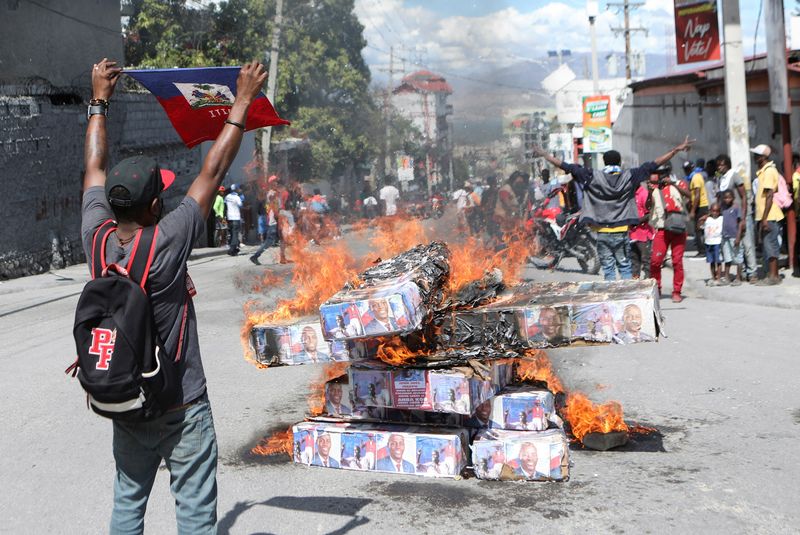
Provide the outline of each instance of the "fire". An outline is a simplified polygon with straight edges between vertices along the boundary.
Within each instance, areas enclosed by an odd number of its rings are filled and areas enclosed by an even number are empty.
[[[451,269],[449,284],[449,291],[455,291],[465,284],[479,279],[487,272],[495,268],[502,270],[505,283],[512,284],[519,282],[521,273],[527,259],[531,254],[531,242],[522,235],[506,235],[503,239],[504,247],[498,251],[491,249],[474,237],[469,237],[463,242],[450,245],[451,255],[450,263]]]
[[[590,401],[584,394],[578,392],[568,394],[563,414],[570,424],[574,437],[580,440],[588,433],[594,432],[607,433],[617,431],[628,432],[628,427],[624,420],[623,410],[621,404],[615,401],[610,401],[601,405],[597,405]]]
[[[323,414],[325,405],[325,384],[329,381],[346,374],[350,362],[331,362],[323,366],[320,375],[316,381],[312,382],[309,387],[310,391],[307,401],[308,402],[309,412],[311,416],[318,416]]]
[[[551,362],[546,352],[541,350],[527,350],[524,357],[517,360],[516,376],[519,381],[533,380],[546,382],[549,391],[555,393],[561,393],[565,391],[560,379],[553,370]]]
[[[380,343],[377,352],[377,358],[386,363],[392,365],[399,366],[407,364],[418,357],[426,355],[427,351],[412,351],[398,338],[392,338]]]
[[[278,432],[268,437],[262,438],[256,446],[251,449],[251,453],[256,455],[269,456],[283,453],[287,455],[291,458],[292,454],[293,436],[292,427],[289,427],[286,431]]]
[[[425,230],[420,221],[413,219],[402,219],[396,216],[382,217],[375,220],[375,233],[370,242],[373,248],[374,254],[383,258],[389,258],[420,244],[424,244],[430,241],[427,236]]]

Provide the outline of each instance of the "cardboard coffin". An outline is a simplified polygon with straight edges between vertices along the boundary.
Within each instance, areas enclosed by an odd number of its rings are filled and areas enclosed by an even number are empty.
[[[545,480],[566,481],[569,476],[569,452],[567,439],[563,430],[555,428],[540,432],[491,429],[480,431],[475,438],[471,447],[473,465],[476,476],[481,479],[504,480]]]
[[[466,429],[421,427],[380,423],[363,423],[320,421],[300,422],[293,427],[293,459],[294,463],[349,470],[395,473],[433,477],[457,477],[467,465],[468,433]]]

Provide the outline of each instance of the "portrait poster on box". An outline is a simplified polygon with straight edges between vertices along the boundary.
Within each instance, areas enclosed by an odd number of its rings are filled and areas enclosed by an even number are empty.
[[[417,436],[416,441],[417,446],[416,461],[416,474],[436,476],[437,475],[455,475],[456,466],[460,460],[456,458],[456,452],[451,440],[447,439],[427,436]]]
[[[554,461],[553,456],[552,444],[546,441],[525,440],[506,442],[506,456],[516,475],[528,480],[532,480],[552,478],[561,479],[560,456],[558,460],[558,468],[551,467]]]
[[[415,436],[411,434],[397,432],[395,433],[381,433],[377,435],[377,455],[376,470],[387,472],[415,473],[415,453],[417,449]]]
[[[363,327],[361,323],[359,310],[355,303],[337,303],[321,307],[322,321],[325,333],[325,338],[329,340],[340,340],[351,339],[364,336]]]
[[[402,330],[397,319],[394,315],[394,311],[387,298],[381,297],[357,302],[365,336],[378,336],[394,332],[398,332]]]
[[[570,306],[544,306],[540,307],[526,307],[518,317],[523,336],[531,347],[557,346],[570,343],[571,335]]]
[[[331,360],[329,346],[323,337],[319,322],[289,326],[290,342],[291,343],[288,364],[304,364],[322,362],[327,362]]]
[[[315,438],[312,430],[308,429],[296,429],[293,436],[293,459],[295,463],[310,465],[313,459]]]
[[[376,446],[374,436],[368,433],[362,433],[358,432],[352,433],[342,433],[340,451],[341,467],[346,469],[357,470],[373,470],[375,466],[375,460]]]
[[[613,302],[603,302],[575,306],[574,318],[575,336],[589,341],[610,343],[613,339],[615,333],[618,332],[621,325],[616,318],[618,317],[616,304]]]
[[[617,309],[616,322],[617,328],[613,337],[614,343],[626,344],[642,342],[652,342],[656,340],[656,328],[654,315],[647,300],[642,299],[638,300],[624,301],[619,301],[615,304]]]
[[[477,477],[485,479],[500,479],[502,469],[506,462],[505,445],[501,442],[489,440],[479,440],[474,442],[474,454],[473,463]]]
[[[351,369],[350,373],[354,404],[358,406],[392,407],[392,402],[390,392],[390,386],[391,376],[390,372],[386,371],[363,369]]]
[[[317,429],[315,433],[315,441],[314,456],[310,465],[332,468],[340,468],[341,454],[342,450],[341,445],[341,433],[331,433],[323,427]]]
[[[439,373],[429,373],[430,386],[433,399],[433,411],[453,412],[463,414],[470,414],[470,394],[468,381],[465,377],[455,375]]]
[[[352,415],[353,411],[350,399],[350,391],[349,384],[338,381],[328,381],[325,385],[325,413],[332,416],[347,416]]]
[[[426,370],[418,369],[407,368],[396,371],[393,375],[393,406],[398,408],[411,409],[423,409],[430,408],[430,395],[428,387],[427,374]]]
[[[548,426],[547,415],[553,412],[553,405],[546,406],[546,399],[534,396],[526,397],[521,397],[503,396],[501,399],[503,419],[502,426],[503,429],[535,431],[546,430]],[[552,402],[552,397],[547,398]]]

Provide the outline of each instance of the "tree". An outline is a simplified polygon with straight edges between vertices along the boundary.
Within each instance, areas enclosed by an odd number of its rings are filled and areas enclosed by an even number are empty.
[[[370,74],[361,54],[366,44],[362,26],[355,15],[353,0],[294,0],[284,4],[284,25],[282,29],[275,106],[281,115],[294,123],[287,129],[277,129],[272,137],[277,141],[292,134],[310,138],[312,155],[311,174],[318,178],[345,176],[352,180],[354,168],[376,156],[382,139],[372,136],[372,125],[380,121],[379,111],[369,91]],[[242,0],[203,4],[181,0],[125,0],[124,9],[129,16],[125,29],[126,64],[147,67],[185,67],[205,65],[235,65],[257,58],[264,60],[270,41],[275,9],[274,2]]]

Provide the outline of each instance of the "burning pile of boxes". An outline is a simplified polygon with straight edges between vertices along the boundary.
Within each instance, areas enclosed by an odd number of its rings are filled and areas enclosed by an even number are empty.
[[[349,284],[321,305],[319,317],[305,318],[284,324],[258,325],[251,329],[250,341],[257,360],[267,366],[349,361],[345,373],[326,382],[324,415],[307,419],[293,427],[293,458],[295,463],[344,469],[414,474],[435,477],[457,477],[470,465],[478,478],[510,480],[566,480],[570,474],[568,441],[556,411],[554,394],[540,386],[514,384],[516,364],[527,349],[590,343],[628,343],[656,340],[662,329],[654,282],[524,284],[505,289],[498,272],[470,285],[445,302],[442,295],[449,276],[449,252],[445,244],[434,241],[382,262],[360,274],[358,284]],[[404,347],[406,358],[386,359],[386,347]]]

